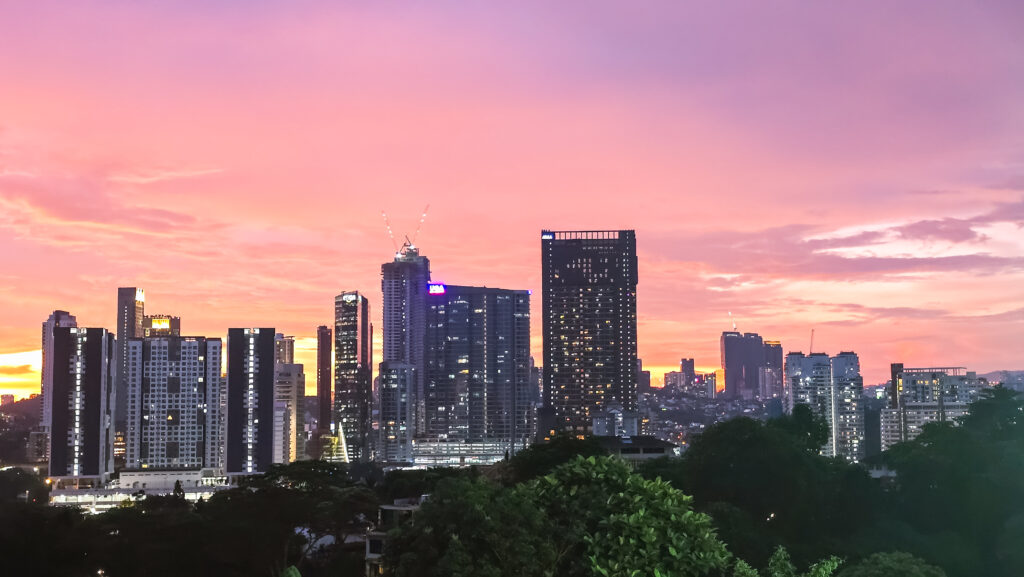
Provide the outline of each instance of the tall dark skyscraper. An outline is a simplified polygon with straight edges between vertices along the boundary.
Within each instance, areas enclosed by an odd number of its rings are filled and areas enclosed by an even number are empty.
[[[227,355],[228,393],[227,412],[226,473],[250,473],[265,472],[273,462],[274,453],[275,387],[275,328],[270,328],[228,328]]]
[[[764,341],[764,347],[765,363],[760,382],[760,395],[762,399],[784,399],[786,395],[785,390],[784,367],[784,357],[781,342],[777,341]]]
[[[360,292],[345,292],[335,297],[335,374],[334,419],[339,437],[343,440],[346,462],[369,460],[371,456],[372,406],[373,402],[372,379],[372,331],[369,302]]]
[[[104,482],[113,470],[113,431],[111,426],[115,399],[115,381],[116,371],[114,338],[106,329],[65,327],[58,326],[53,328],[52,369],[53,396],[50,445],[49,476],[55,477],[89,478],[94,485]]]
[[[429,259],[420,255],[416,247],[406,242],[393,261],[382,265],[383,357],[380,370],[381,387],[379,392],[381,409],[379,439],[380,461],[410,461],[412,457],[412,438],[425,427],[423,352],[426,323],[426,298],[430,276]]]
[[[317,426],[321,432],[330,431],[332,421],[333,395],[333,371],[332,366],[333,332],[330,326],[318,326],[317,331],[317,372],[316,376],[318,405]]]
[[[116,393],[117,400],[114,415],[114,423],[115,431],[122,434],[126,431],[127,411],[127,348],[129,339],[144,337],[144,313],[145,295],[143,289],[135,287],[120,287],[118,291],[118,315],[116,355],[117,370]]]
[[[722,332],[721,345],[722,366],[725,371],[725,387],[724,394],[726,398],[736,398],[752,399],[759,396],[762,372],[765,366],[765,349],[763,339],[756,333],[741,333],[733,331]]]
[[[631,230],[605,231],[545,231],[541,232],[543,271],[543,308],[544,399],[545,409],[551,413],[553,429],[578,434],[589,433],[592,423],[592,414],[615,404],[631,412],[637,408],[637,348],[636,287],[638,283],[635,232]]]
[[[463,441],[494,444],[499,456],[505,452],[514,453],[525,446],[533,436],[533,407],[531,401],[530,362],[530,291],[432,284],[428,288],[425,376],[426,427],[419,435],[443,441]]]

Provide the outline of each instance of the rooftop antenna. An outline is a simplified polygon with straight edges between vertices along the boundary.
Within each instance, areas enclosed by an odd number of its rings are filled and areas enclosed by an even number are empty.
[[[410,244],[414,244],[417,239],[428,213],[430,206],[431,205],[427,204],[423,211],[416,230],[412,238]]]
[[[813,354],[813,346],[815,329],[813,328],[812,327],[810,338],[809,354]]]
[[[731,312],[732,311],[728,312],[728,315],[732,324],[733,331],[737,331],[737,326],[732,314]]]
[[[396,254],[399,250],[398,245],[393,233],[389,218],[386,213],[386,212],[382,210],[381,213],[385,223],[388,234],[392,242]]]

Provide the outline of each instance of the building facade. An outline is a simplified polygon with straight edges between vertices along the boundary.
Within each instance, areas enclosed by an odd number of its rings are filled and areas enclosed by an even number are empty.
[[[322,325],[317,327],[317,371],[316,375],[317,391],[317,430],[323,432],[329,432],[332,426],[333,388],[333,371],[332,364],[333,332],[331,327]]]
[[[725,372],[724,394],[726,398],[737,399],[752,399],[758,397],[762,389],[761,380],[764,374],[766,355],[764,342],[761,336],[756,333],[741,333],[734,331],[727,331],[722,333],[720,341],[722,366]]]
[[[348,462],[370,460],[373,454],[372,431],[373,388],[372,373],[372,329],[369,300],[359,292],[345,292],[335,297],[335,379],[334,420],[337,434],[343,450],[343,461]]]
[[[179,317],[168,315],[143,315],[143,337],[170,336],[181,336],[181,326]]]
[[[126,432],[126,466],[130,469],[182,469],[223,468],[223,404],[221,379],[222,343],[220,339],[197,337],[164,336],[139,339],[129,339],[127,349],[128,416]]]
[[[635,232],[631,230],[586,231],[546,231],[541,232],[542,256],[542,284],[544,403],[551,429],[579,435],[591,432],[593,414],[614,404],[632,412],[637,409],[637,385],[636,288],[638,283]]]
[[[226,472],[230,474],[248,474],[265,472],[273,462],[275,390],[275,330],[271,328],[230,328],[228,332],[227,349],[227,381]]]
[[[117,346],[115,359],[118,366],[116,387],[118,400],[115,409],[115,430],[123,435],[126,430],[127,412],[127,347],[130,338],[144,338],[144,318],[145,294],[143,289],[135,287],[120,287],[118,291],[118,320],[116,336]]]
[[[287,363],[277,363],[275,367],[274,400],[273,464],[286,464],[303,458],[305,449],[304,436],[303,409],[300,404],[304,397],[305,383],[304,368],[303,364]]]
[[[824,456],[839,457],[855,462],[864,458],[864,436],[863,380],[860,374],[859,358],[854,352],[843,352],[831,358],[826,353],[813,353],[807,356],[800,352],[790,352],[785,359],[785,380],[790,392],[788,409],[791,413],[796,405],[803,404],[809,406],[814,414],[825,418],[829,427],[829,438],[821,452]]]
[[[113,414],[116,403],[116,363],[115,338],[104,328],[54,327],[52,346],[52,404],[49,471],[49,477],[65,479],[73,478],[76,484],[82,481],[98,485],[106,480],[113,471]]]
[[[383,360],[380,370],[381,385],[379,393],[380,415],[379,443],[392,446],[378,446],[379,459],[387,461],[394,455],[402,455],[405,462],[411,459],[411,442],[411,438],[425,426],[424,387],[424,351],[425,347],[427,286],[430,281],[429,259],[420,255],[416,246],[406,243],[391,262],[382,265]],[[386,411],[391,419],[400,419],[394,422],[386,421]]]
[[[77,327],[76,318],[65,311],[55,310],[42,325],[42,346],[41,389],[41,410],[40,427],[43,432],[49,432],[52,420],[53,404],[53,372],[54,368],[53,349],[53,336],[55,327]]]
[[[431,284],[428,293],[425,363],[425,426],[417,439],[491,444],[502,448],[496,455],[500,460],[506,452],[513,454],[528,445],[534,434],[534,407],[531,400],[530,363],[530,291],[435,284]]]
[[[962,367],[905,368],[902,363],[894,363],[891,367],[893,378],[890,387],[890,406],[881,411],[881,443],[883,451],[900,442],[910,441],[918,436],[925,424],[935,422],[948,422],[956,424],[958,418],[967,414],[971,403],[977,400],[981,390],[987,386],[987,381]]]

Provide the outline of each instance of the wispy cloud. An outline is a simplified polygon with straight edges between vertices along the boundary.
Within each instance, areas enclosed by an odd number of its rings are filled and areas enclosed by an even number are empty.
[[[207,176],[221,173],[225,171],[220,168],[201,168],[195,169],[153,170],[118,174],[111,175],[108,180],[116,183],[139,184],[149,184],[184,179],[189,179]]]

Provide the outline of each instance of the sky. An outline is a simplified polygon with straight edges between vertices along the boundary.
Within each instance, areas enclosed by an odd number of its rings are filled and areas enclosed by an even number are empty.
[[[188,335],[224,336],[228,327],[271,326],[298,339],[298,360],[307,363],[307,390],[314,389],[315,326],[332,323],[334,294],[363,290],[380,318],[380,265],[395,253],[380,212],[387,211],[396,234],[413,234],[425,205],[431,208],[417,240],[438,282],[534,290],[532,350],[540,356],[540,229],[636,229],[639,264],[638,309],[639,353],[657,381],[687,356],[707,370],[719,366],[719,335],[732,324],[806,353],[813,328],[815,352],[857,351],[867,384],[885,381],[891,361],[914,366],[964,366],[980,372],[1024,368],[1024,4],[1017,2],[512,2],[216,1],[0,2],[0,392],[24,396],[39,391],[40,325],[54,309],[69,310],[83,326],[115,327],[117,286],[144,287],[147,312],[179,315]]]

